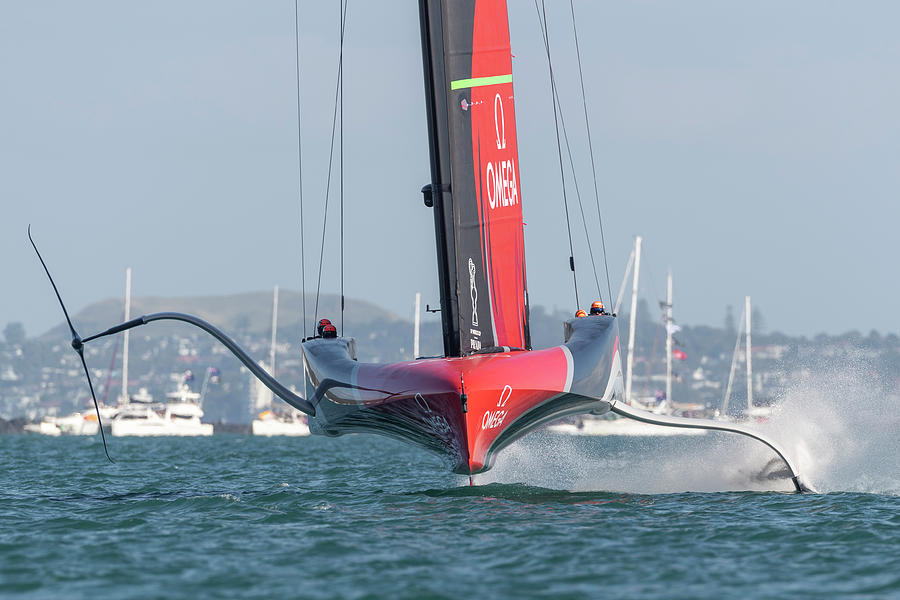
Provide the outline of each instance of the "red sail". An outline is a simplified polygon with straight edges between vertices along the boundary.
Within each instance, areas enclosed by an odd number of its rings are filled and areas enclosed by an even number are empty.
[[[444,44],[450,129],[453,221],[451,229],[454,236],[460,353],[465,354],[502,346],[524,348],[528,346],[528,318],[521,191],[516,140],[515,114],[507,8],[505,0],[455,0],[443,3]]]

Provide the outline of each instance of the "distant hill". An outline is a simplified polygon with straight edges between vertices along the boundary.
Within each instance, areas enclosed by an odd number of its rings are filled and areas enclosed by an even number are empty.
[[[272,291],[215,296],[173,297],[132,297],[131,318],[150,313],[171,311],[193,314],[211,322],[228,334],[263,335],[271,329]],[[124,299],[106,299],[92,304],[72,316],[76,329],[84,336],[101,331],[122,322],[124,314]],[[372,324],[409,323],[409,321],[369,302],[347,298],[344,313],[346,325],[367,326]],[[279,293],[279,330],[298,328],[302,318],[301,293],[282,289]],[[326,316],[337,322],[340,317],[340,296],[327,293],[319,298],[319,315]],[[185,328],[185,324],[155,323],[141,329],[142,336],[159,337],[168,335],[176,328]],[[68,326],[63,322],[38,337],[41,341],[65,339],[69,337]],[[307,319],[312,323],[316,297],[307,293]]]

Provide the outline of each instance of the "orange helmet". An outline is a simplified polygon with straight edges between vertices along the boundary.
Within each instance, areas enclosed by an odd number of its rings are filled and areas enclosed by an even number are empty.
[[[580,309],[575,313],[575,317],[586,317],[587,315],[586,311],[582,310],[584,309]]]
[[[593,302],[590,309],[590,314],[594,315],[598,314],[602,314],[604,311],[604,306],[602,302],[598,300]]]

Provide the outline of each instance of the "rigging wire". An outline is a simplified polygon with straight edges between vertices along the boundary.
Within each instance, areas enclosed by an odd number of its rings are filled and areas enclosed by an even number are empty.
[[[572,273],[576,307],[580,305],[578,295],[577,278],[575,270],[574,249],[566,191],[565,178],[557,112],[556,86],[553,71],[547,27],[545,5],[543,0],[539,8],[537,0],[535,0],[535,6],[543,35],[544,44],[548,62],[548,66],[551,84],[552,96],[559,162],[564,203],[568,237],[570,252],[569,263]]]
[[[300,59],[299,44],[299,19],[298,0],[295,0],[295,59],[297,94],[297,123],[298,145],[298,177],[300,222],[301,296],[303,321],[302,322],[302,337],[306,338],[307,330],[306,292],[305,265],[305,233],[303,215],[303,191],[302,168],[302,144],[301,121]]]
[[[344,24],[346,20],[347,12],[347,0],[343,0],[342,15],[339,62],[335,92],[335,97],[332,124],[332,130],[329,154],[329,162],[327,172],[327,176],[325,196],[325,207],[323,213],[323,221],[318,270],[316,297],[314,312],[314,319],[318,319],[318,311],[321,288],[321,280],[324,257],[324,251],[327,225],[328,203],[330,192],[334,152],[334,147],[338,109],[338,101],[342,77],[343,51],[343,40]]]
[[[603,298],[602,290],[597,272],[596,263],[594,256],[593,246],[588,228],[584,205],[580,193],[571,145],[568,136],[561,101],[559,96],[558,89],[554,85],[553,90],[554,99],[559,111],[559,126],[562,130],[565,145],[571,171],[583,227],[593,274],[599,300]],[[610,302],[611,300],[611,287],[609,283],[608,266],[606,273]],[[542,24],[546,28],[546,16]],[[604,261],[606,260],[604,244]],[[550,43],[545,39],[545,43]]]
[[[575,189],[576,197],[579,207],[588,248],[589,255],[595,282],[600,299],[602,300],[602,292],[597,273],[593,250],[591,240],[586,222],[586,218],[578,184],[573,157],[567,133],[560,99],[556,90],[554,90],[556,102],[559,106],[559,114],[560,124],[563,134],[563,139],[565,143]]]
[[[344,0],[340,28],[341,49],[339,59],[341,76],[339,80],[340,110],[339,108],[340,132],[340,157],[339,161],[340,179],[340,280],[341,336],[344,336],[344,309],[345,305],[344,288],[344,159],[344,146],[343,135],[344,131],[343,114],[344,97],[343,92],[343,42],[345,30],[345,20],[347,4],[349,0]]]
[[[603,220],[601,215],[595,163],[593,147],[586,102],[586,97],[580,49],[578,39],[574,6],[574,1],[570,0],[570,7],[579,75],[587,136],[588,140],[594,191],[597,210],[603,255],[609,298],[612,298],[606,247],[603,225]]]

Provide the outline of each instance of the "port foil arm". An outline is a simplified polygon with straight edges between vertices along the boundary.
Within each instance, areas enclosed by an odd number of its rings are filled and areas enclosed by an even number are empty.
[[[289,404],[310,416],[315,416],[316,408],[309,402],[296,394],[283,385],[263,369],[231,338],[212,324],[196,316],[184,313],[170,312],[160,312],[142,316],[83,339],[82,343],[156,321],[167,320],[181,321],[195,326],[207,332],[225,346],[239,360],[267,387],[276,395]]]
[[[756,431],[738,424],[695,418],[675,417],[655,414],[629,406],[620,401],[612,402],[611,411],[624,417],[651,424],[673,427],[715,430],[737,433],[757,440],[766,445],[776,453],[786,465],[791,474],[791,480],[797,492],[802,493],[815,493],[815,491],[801,481],[799,473],[797,469],[778,444]]]

